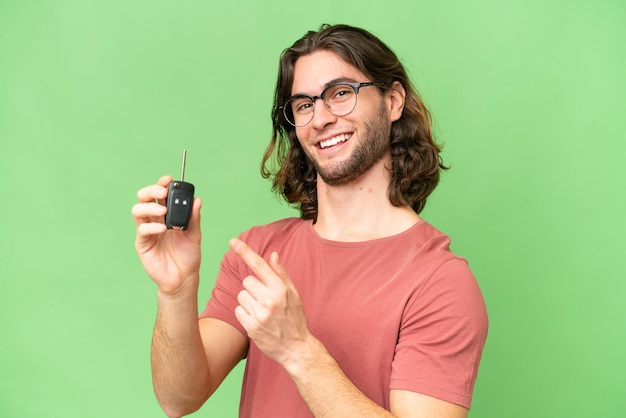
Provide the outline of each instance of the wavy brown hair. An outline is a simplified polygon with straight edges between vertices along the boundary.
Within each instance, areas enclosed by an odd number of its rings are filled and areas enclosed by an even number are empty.
[[[438,183],[441,169],[446,169],[439,154],[441,147],[433,140],[430,115],[408,77],[404,68],[393,51],[374,35],[365,30],[347,25],[322,25],[318,32],[310,31],[281,54],[272,114],[273,134],[262,160],[261,173],[264,178],[272,178],[273,190],[299,209],[303,219],[316,219],[318,206],[316,184],[317,172],[308,160],[296,136],[295,127],[288,123],[279,107],[290,97],[294,74],[295,63],[299,57],[323,50],[334,52],[348,63],[370,78],[383,94],[389,90],[394,82],[399,82],[406,92],[405,105],[401,117],[392,124],[390,139],[391,167],[391,177],[388,194],[390,202],[396,206],[410,205],[417,214],[424,208],[427,198]]]

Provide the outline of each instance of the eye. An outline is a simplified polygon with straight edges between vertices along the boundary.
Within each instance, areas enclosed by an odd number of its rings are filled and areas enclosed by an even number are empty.
[[[340,102],[344,101],[348,99],[353,95],[354,95],[354,91],[351,86],[347,85],[340,84],[332,87],[328,92],[330,99],[334,102]]]
[[[301,114],[310,112],[313,106],[313,102],[309,98],[305,97],[293,98],[290,105],[294,113]]]

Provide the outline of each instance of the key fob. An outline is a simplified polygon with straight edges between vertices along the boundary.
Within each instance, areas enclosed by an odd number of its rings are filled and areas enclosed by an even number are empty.
[[[188,227],[191,215],[195,189],[193,184],[182,181],[173,181],[168,186],[168,193],[166,202],[167,210],[165,217],[165,224],[168,229],[173,229],[186,230]]]
[[[184,181],[185,168],[186,164],[186,149],[183,153],[181,176],[181,180],[173,181],[168,185],[168,192],[166,202],[167,211],[165,217],[165,224],[168,229],[176,229],[182,231],[187,230],[191,215],[195,189],[193,184]]]

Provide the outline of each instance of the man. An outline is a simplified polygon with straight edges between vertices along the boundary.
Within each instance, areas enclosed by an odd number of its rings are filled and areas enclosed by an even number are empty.
[[[184,232],[167,231],[162,220],[169,176],[139,191],[133,214],[137,227],[136,247],[144,267],[158,286],[158,312],[152,347],[153,383],[159,403],[171,418],[197,411],[239,361],[247,359],[239,416],[248,417],[466,417],[488,326],[482,295],[465,260],[450,253],[448,238],[418,216],[444,167],[431,135],[429,115],[393,52],[371,33],[350,26],[324,26],[317,32],[310,32],[282,53],[275,97],[274,134],[263,159],[263,176],[272,177],[275,190],[300,209],[301,217],[282,220],[249,230],[230,242],[231,249],[224,257],[213,293],[204,312],[198,316],[197,303],[200,257],[200,200],[196,197],[189,229]]]

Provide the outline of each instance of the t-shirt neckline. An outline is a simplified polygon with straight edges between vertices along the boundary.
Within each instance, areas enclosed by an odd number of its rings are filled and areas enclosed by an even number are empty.
[[[330,246],[347,248],[350,247],[361,247],[373,245],[401,239],[407,235],[408,235],[428,224],[424,219],[420,219],[408,228],[405,230],[396,234],[364,241],[337,241],[324,238],[316,232],[313,226],[314,224],[312,220],[307,221],[307,229],[309,233],[315,240],[321,244]]]

